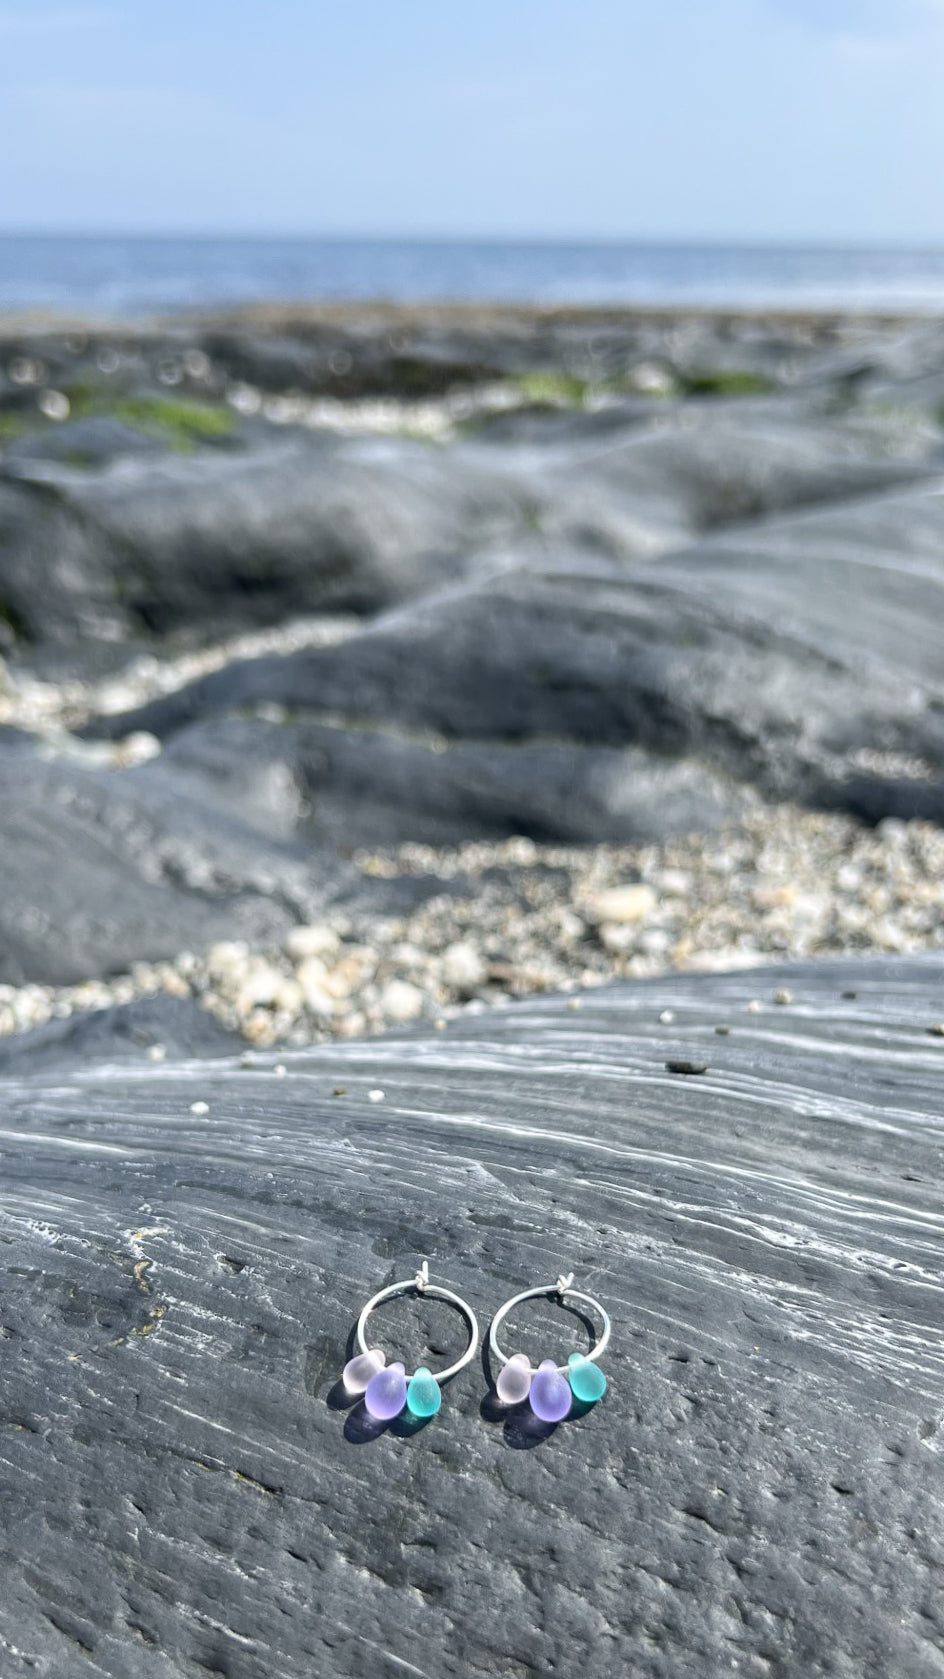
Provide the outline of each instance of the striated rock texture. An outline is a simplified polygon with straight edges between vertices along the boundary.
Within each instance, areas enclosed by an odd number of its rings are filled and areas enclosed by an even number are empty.
[[[293,1054],[279,1078],[269,1058],[134,1060],[126,1021],[63,1045],[23,1042],[0,1076],[4,1163],[0,1181],[0,1667],[5,1679],[86,1672],[129,1679],[238,1679],[577,1674],[805,1679],[940,1674],[942,1648],[944,1299],[941,1283],[941,1116],[944,968],[934,959],[862,960],[707,978],[673,978],[464,1016],[445,1029]],[[359,1306],[382,1283],[411,1274],[422,1256],[487,1319],[506,1295],[568,1268],[614,1315],[609,1394],[598,1408],[547,1433],[493,1407],[483,1369],[462,1373],[427,1427],[373,1431],[336,1389]],[[441,1365],[463,1336],[448,1307],[405,1300],[377,1320],[390,1358]],[[511,1322],[508,1336],[534,1360],[585,1345],[580,1320],[540,1303]],[[152,1026],[191,1053],[200,1040],[160,1015]],[[668,1061],[708,1062],[699,1079],[668,1073]]]

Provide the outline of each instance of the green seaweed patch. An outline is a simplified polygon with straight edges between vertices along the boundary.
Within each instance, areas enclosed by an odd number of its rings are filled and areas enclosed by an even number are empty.
[[[574,407],[583,407],[592,388],[589,381],[576,375],[559,372],[529,372],[516,376],[514,383],[524,402],[534,405]]]
[[[777,387],[774,381],[762,373],[747,369],[706,369],[679,376],[685,395],[726,396],[742,396],[772,393]]]
[[[72,418],[111,417],[137,431],[162,438],[175,448],[187,451],[197,442],[219,440],[231,434],[236,424],[236,417],[229,409],[196,400],[155,396],[113,395],[86,383],[79,382],[67,389]]]
[[[132,428],[165,436],[174,447],[189,448],[194,442],[218,439],[229,435],[235,427],[235,417],[229,410],[194,401],[142,397],[120,399],[111,405],[110,412],[118,419]]]
[[[0,413],[0,443],[13,441],[27,434],[30,430],[35,429],[35,420],[32,425],[28,417],[20,413]]]

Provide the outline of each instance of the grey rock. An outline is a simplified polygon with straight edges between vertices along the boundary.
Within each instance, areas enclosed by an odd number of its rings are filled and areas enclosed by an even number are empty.
[[[944,1526],[939,1470],[944,1372],[937,1125],[942,1056],[922,1027],[940,1013],[940,961],[863,961],[613,987],[586,996],[579,1016],[554,997],[456,1021],[434,1039],[418,1032],[288,1056],[279,1080],[267,1057],[158,1065],[88,1061],[6,1069],[0,1223],[3,1559],[0,1635],[5,1679],[94,1669],[124,1679],[223,1672],[249,1679],[528,1672],[671,1679],[730,1671],[802,1679],[938,1675],[944,1626],[937,1583]],[[508,1294],[569,1269],[613,1314],[608,1395],[596,1409],[549,1432],[496,1409],[478,1363],[448,1388],[441,1413],[425,1428],[368,1429],[360,1406],[343,1409],[337,1382],[362,1301],[424,1258],[487,1319]],[[450,1309],[407,1299],[375,1323],[387,1346],[438,1363],[463,1341]],[[515,1341],[534,1358],[583,1343],[581,1322],[540,1302],[514,1319]],[[710,1078],[672,1079],[666,1057],[697,1054],[711,1042]],[[796,1006],[748,1014],[747,1001],[788,981]],[[729,1039],[713,1035],[719,1015],[738,1024]]]
[[[203,751],[182,740],[178,763],[172,752],[125,772],[52,758],[27,735],[0,742],[0,854],[3,858],[3,890],[0,894],[0,983],[66,985],[125,971],[136,961],[165,959],[224,940],[243,939],[252,944],[279,944],[288,929],[320,918],[330,905],[404,915],[443,887],[437,879],[366,880],[347,860],[352,842],[388,836],[408,826],[409,784],[398,786],[394,765],[386,786],[367,788],[354,742],[330,743],[321,753],[311,739],[285,757],[272,744],[284,731],[255,722],[234,729],[222,748],[210,727]],[[463,809],[482,831],[489,831],[489,801],[473,816],[474,765],[453,786],[430,787],[441,814],[429,817],[429,832],[460,832]],[[723,810],[711,783],[670,771],[663,784],[669,812]],[[491,819],[496,832],[516,808],[509,774],[492,796]],[[319,806],[318,777],[325,762],[334,778]],[[533,790],[533,807],[549,803],[547,778]],[[459,878],[450,889],[464,897],[469,883]],[[378,762],[386,749],[379,740],[373,750]]]
[[[274,941],[325,900],[328,866],[274,840],[270,842],[231,813],[222,821],[205,789],[195,798],[185,786],[173,786],[133,771],[119,774],[43,759],[18,747],[0,750],[0,841],[4,878],[0,904],[0,980],[17,985],[34,979],[61,985],[126,969],[135,959],[165,957],[224,938]]]
[[[211,788],[214,804],[273,836],[298,837],[318,846],[387,845],[413,839],[440,845],[468,838],[527,834],[535,838],[590,842],[643,840],[716,827],[743,808],[743,792],[732,779],[692,761],[667,759],[641,749],[596,748],[537,741],[517,742],[438,739],[390,728],[351,728],[308,721],[272,725],[258,718],[212,718],[172,736],[161,761],[145,767],[139,779],[150,782],[169,775],[199,798],[201,789]]]
[[[28,478],[25,464],[0,484],[0,592],[7,618],[24,643],[73,640],[76,624],[89,637],[109,640],[211,625],[214,635],[307,612],[376,609],[460,570],[460,553],[487,539],[491,523],[502,533],[521,524],[515,499],[500,481],[483,489],[475,472],[440,460],[437,453],[419,445],[359,444],[356,449],[296,436],[241,450],[127,459],[120,470],[57,470],[49,462]]]
[[[123,426],[109,431],[106,419],[76,424],[84,465],[69,465],[69,426],[42,440],[22,440],[0,471],[0,610],[21,646],[70,643],[77,623],[85,639],[104,641],[210,628],[214,635],[318,611],[372,612],[493,567],[502,548],[527,544],[589,547],[621,561],[645,561],[686,544],[701,533],[808,504],[821,505],[937,476],[944,462],[940,434],[919,428],[902,442],[890,420],[863,429],[840,417],[762,404],[680,406],[646,428],[635,422],[600,435],[594,415],[576,414],[544,445],[460,441],[441,448],[398,437],[342,439],[271,427],[181,455],[147,440],[122,450]]]
[[[150,1048],[162,1051],[161,1059],[207,1059],[240,1053],[244,1042],[224,1030],[209,1013],[190,1000],[161,996],[137,999],[130,1004],[79,1013],[0,1040],[0,1075],[20,1078],[48,1070],[60,1075],[72,1066],[77,1068],[90,1062],[142,1061]]]
[[[168,443],[157,435],[135,428],[114,415],[103,414],[73,420],[37,431],[29,431],[9,441],[4,450],[3,469],[6,476],[37,477],[42,463],[69,467],[77,472],[110,466],[128,457],[165,455]]]
[[[791,516],[711,539],[632,568],[600,554],[555,550],[512,557],[485,575],[403,607],[340,645],[235,665],[123,717],[95,724],[92,732],[117,733],[140,727],[165,737],[194,721],[271,701],[313,715],[435,731],[449,740],[536,745],[550,741],[588,748],[637,749],[756,785],[767,794],[844,808],[874,820],[884,815],[941,818],[944,759],[944,683],[937,627],[944,617],[944,497],[938,485]]]

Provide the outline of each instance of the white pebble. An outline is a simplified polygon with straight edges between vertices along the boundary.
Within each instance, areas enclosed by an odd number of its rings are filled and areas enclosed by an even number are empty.
[[[203,1101],[196,1101],[190,1105],[190,1114],[197,1116],[203,1116],[209,1113],[209,1106],[207,1102]]]
[[[380,1003],[383,1014],[392,1021],[399,1023],[406,1023],[416,1020],[422,1012],[424,1001],[424,994],[420,989],[406,981],[394,979],[388,983],[381,996]]]
[[[599,924],[629,924],[637,922],[652,914],[656,909],[658,900],[652,888],[644,883],[634,883],[600,892],[594,899],[591,905],[592,918]]]
[[[448,985],[463,995],[471,995],[485,980],[486,970],[479,952],[471,942],[462,940],[451,944],[445,951],[442,958],[443,978]]]
[[[385,1099],[385,1093],[381,1088],[371,1089],[368,1093],[368,1100],[374,1103],[381,1102]]]
[[[40,412],[47,418],[53,421],[61,422],[69,418],[71,407],[69,399],[65,393],[51,389],[47,389],[40,393],[37,403]]]
[[[307,1009],[317,1017],[326,1018],[335,1013],[335,1000],[324,986],[328,973],[319,957],[309,957],[303,961],[297,970],[297,981]]]
[[[306,958],[331,956],[337,952],[340,942],[338,935],[330,926],[321,924],[298,925],[286,935],[284,946],[287,955],[295,962],[303,962]]]

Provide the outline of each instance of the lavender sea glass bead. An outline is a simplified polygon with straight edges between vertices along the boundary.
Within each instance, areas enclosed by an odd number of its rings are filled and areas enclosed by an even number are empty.
[[[532,1381],[532,1370],[527,1355],[520,1353],[513,1355],[503,1367],[497,1378],[496,1390],[499,1400],[506,1405],[513,1405],[521,1402],[528,1396]]]
[[[539,1366],[531,1382],[529,1398],[531,1407],[537,1417],[546,1423],[557,1423],[567,1416],[571,1405],[571,1387],[552,1360],[544,1360]]]
[[[377,1420],[390,1420],[399,1414],[406,1402],[407,1387],[404,1364],[398,1362],[380,1370],[368,1382],[365,1394],[365,1402],[368,1412]]]
[[[343,1384],[351,1393],[363,1393],[372,1377],[385,1366],[385,1354],[381,1349],[376,1348],[356,1356],[345,1365],[342,1375]]]

